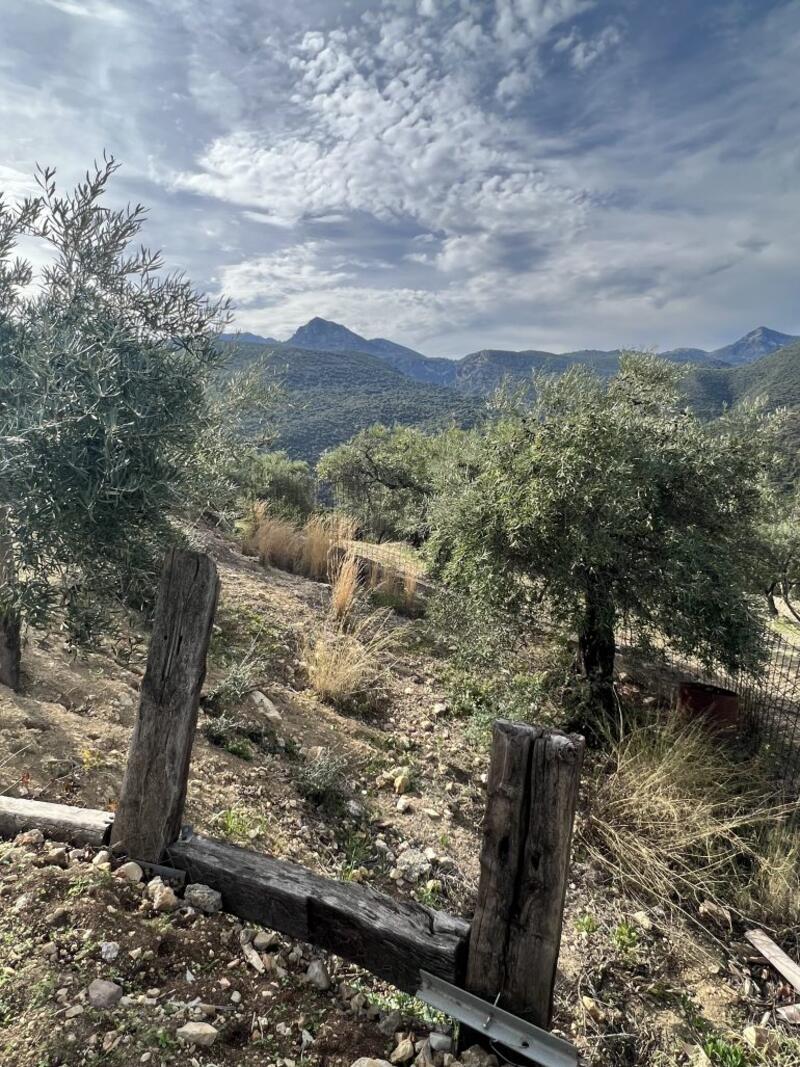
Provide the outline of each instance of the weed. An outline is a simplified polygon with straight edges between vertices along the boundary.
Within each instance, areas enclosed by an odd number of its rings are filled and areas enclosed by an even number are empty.
[[[259,835],[264,832],[266,823],[263,817],[241,807],[232,807],[219,812],[212,821],[218,825],[224,836],[233,839],[243,839]]]
[[[638,945],[639,941],[639,935],[636,929],[629,923],[622,921],[617,925],[612,934],[612,939],[617,948],[624,952],[630,951]]]
[[[203,729],[204,736],[213,744],[238,757],[250,761],[253,757],[253,748],[249,741],[241,735],[243,727],[240,722],[225,715],[221,715],[217,718],[213,718],[204,724]]]
[[[298,765],[295,778],[298,791],[307,799],[322,806],[335,807],[340,803],[346,794],[345,775],[347,764],[343,756],[321,748],[314,757]]]
[[[719,1036],[715,1036],[706,1040],[703,1046],[704,1053],[715,1067],[747,1067],[752,1062],[742,1047],[731,1043]]]
[[[255,641],[243,657],[231,663],[221,681],[211,689],[204,699],[203,704],[207,713],[220,715],[238,708],[249,693],[257,687],[258,679],[264,675],[267,666],[264,660],[255,653]]]
[[[597,919],[589,913],[585,913],[575,918],[575,928],[578,932],[590,935],[598,931],[600,925]]]

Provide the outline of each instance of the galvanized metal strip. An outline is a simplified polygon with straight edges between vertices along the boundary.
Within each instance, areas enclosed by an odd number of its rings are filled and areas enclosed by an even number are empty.
[[[486,1035],[487,1039],[517,1053],[541,1067],[576,1067],[578,1060],[577,1050],[573,1045],[514,1015],[425,971],[421,971],[422,985],[415,995],[421,1000],[479,1032]]]

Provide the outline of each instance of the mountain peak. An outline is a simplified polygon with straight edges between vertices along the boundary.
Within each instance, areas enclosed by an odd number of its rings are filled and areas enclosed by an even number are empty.
[[[759,358],[800,339],[795,336],[782,333],[765,326],[758,326],[736,341],[709,354],[713,358],[735,365],[752,362]]]

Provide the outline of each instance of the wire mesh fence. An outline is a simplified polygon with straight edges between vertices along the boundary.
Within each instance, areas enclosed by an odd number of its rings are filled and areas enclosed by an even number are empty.
[[[780,620],[774,620],[767,625],[765,666],[761,674],[709,672],[700,661],[679,653],[665,642],[650,641],[644,647],[631,626],[622,628],[618,641],[619,664],[622,672],[628,671],[650,693],[663,703],[673,702],[681,682],[699,682],[718,686],[735,692],[739,699],[740,731],[743,741],[754,749],[759,747],[777,775],[795,790],[800,790],[800,630]]]

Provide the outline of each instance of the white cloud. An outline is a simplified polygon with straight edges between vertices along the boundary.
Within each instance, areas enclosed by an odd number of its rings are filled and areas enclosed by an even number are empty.
[[[128,16],[126,12],[117,6],[104,0],[41,0],[41,2],[63,13],[74,17],[92,19],[115,23],[125,22]]]

